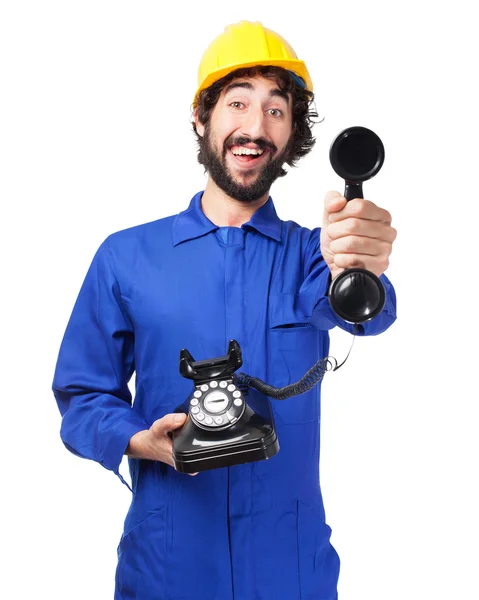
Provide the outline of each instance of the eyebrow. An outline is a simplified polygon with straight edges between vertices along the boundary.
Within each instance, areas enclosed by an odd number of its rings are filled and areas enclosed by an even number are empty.
[[[254,91],[254,87],[251,83],[247,82],[241,82],[237,81],[239,82],[234,82],[228,85],[225,89],[225,95],[229,93],[232,90],[236,88],[242,88],[246,89],[250,91]],[[278,88],[274,88],[270,90],[269,95],[271,97],[279,97],[285,100],[285,101],[289,106],[289,98],[288,94],[282,91]]]

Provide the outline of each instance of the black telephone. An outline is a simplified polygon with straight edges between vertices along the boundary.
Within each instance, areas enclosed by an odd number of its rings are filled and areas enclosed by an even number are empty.
[[[242,353],[238,342],[231,340],[228,347],[227,355],[209,360],[195,361],[188,350],[184,349],[180,351],[180,371],[181,375],[194,381],[194,390],[182,405],[175,411],[188,413],[188,419],[182,428],[173,432],[173,456],[176,470],[185,473],[190,473],[270,458],[278,452],[279,445],[270,404],[268,398],[258,396],[247,404],[245,397],[248,393],[248,389],[235,380],[233,374],[242,364]]]
[[[254,377],[236,371],[242,364],[242,353],[237,341],[231,339],[226,356],[196,362],[186,348],[180,351],[180,374],[194,381],[194,390],[184,403],[175,410],[189,414],[185,426],[172,432],[174,465],[177,470],[184,473],[194,473],[205,470],[271,458],[280,450],[269,398],[282,400],[309,390],[330,370],[337,370],[345,361],[338,366],[334,358],[328,357],[319,360],[300,381],[282,388],[275,388]],[[336,173],[345,179],[345,197],[348,201],[354,198],[362,198],[362,183],[377,174],[384,162],[384,148],[379,137],[371,130],[361,127],[352,127],[340,132],[330,148],[330,161]],[[332,281],[328,293],[332,309],[341,318],[355,325],[354,334],[358,324],[371,320],[381,312],[384,306],[386,294],[380,279],[366,269],[344,270]]]

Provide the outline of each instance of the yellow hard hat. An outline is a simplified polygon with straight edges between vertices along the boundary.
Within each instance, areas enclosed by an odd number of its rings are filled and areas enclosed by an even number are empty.
[[[195,106],[199,93],[204,89],[236,69],[250,67],[258,65],[267,66],[278,66],[293,72],[304,81],[306,89],[313,92],[313,87],[311,78],[304,62],[298,59],[296,53],[288,42],[278,34],[270,29],[264,28],[260,22],[241,21],[239,23],[227,26],[224,32],[211,43],[204,53],[198,69],[198,87],[194,100]]]

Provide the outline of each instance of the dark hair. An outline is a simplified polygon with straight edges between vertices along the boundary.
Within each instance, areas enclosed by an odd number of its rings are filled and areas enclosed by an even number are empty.
[[[198,96],[195,106],[197,108],[199,121],[206,126],[209,122],[211,113],[217,103],[223,89],[228,84],[234,79],[242,77],[252,77],[259,75],[268,79],[274,79],[281,91],[292,94],[292,136],[289,153],[285,162],[293,168],[300,158],[309,153],[314,146],[316,141],[312,134],[311,129],[314,123],[313,119],[318,116],[312,105],[314,98],[314,94],[298,84],[293,74],[284,68],[273,66],[258,66],[237,69],[215,82],[207,88],[202,90]],[[201,137],[197,132],[194,120],[192,123],[199,147],[198,162],[203,165],[201,147]],[[282,168],[280,176],[286,175],[286,171]]]

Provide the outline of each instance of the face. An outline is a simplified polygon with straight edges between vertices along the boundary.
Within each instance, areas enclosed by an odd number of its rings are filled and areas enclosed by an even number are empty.
[[[292,119],[291,96],[280,91],[276,81],[257,76],[252,78],[242,78],[236,79],[226,86],[211,114],[209,122],[204,127],[195,116],[197,131],[202,138],[200,144],[204,166],[218,187],[231,197],[242,202],[253,202],[267,195],[272,184],[280,174],[282,167],[288,156],[292,134]]]

